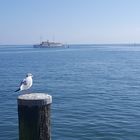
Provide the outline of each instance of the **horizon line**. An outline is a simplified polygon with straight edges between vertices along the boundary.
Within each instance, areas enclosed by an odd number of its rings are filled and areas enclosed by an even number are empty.
[[[65,45],[131,45],[135,46],[140,45],[140,43],[62,43]],[[24,44],[0,44],[0,46],[16,46],[21,45],[19,46],[28,45],[35,45],[32,43],[24,43],[26,44],[22,43]]]

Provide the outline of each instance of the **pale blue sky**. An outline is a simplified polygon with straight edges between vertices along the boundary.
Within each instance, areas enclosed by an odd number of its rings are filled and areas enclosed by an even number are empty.
[[[0,0],[0,44],[22,44],[35,43],[39,42],[41,36],[43,40],[52,40],[59,41],[65,43],[140,43],[140,0]]]

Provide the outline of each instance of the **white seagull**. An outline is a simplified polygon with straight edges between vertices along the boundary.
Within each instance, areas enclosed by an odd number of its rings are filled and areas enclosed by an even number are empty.
[[[15,92],[29,89],[32,85],[33,83],[33,78],[32,80],[33,75],[30,73],[29,72],[26,76],[26,78],[21,81],[23,82],[21,82],[19,87]]]

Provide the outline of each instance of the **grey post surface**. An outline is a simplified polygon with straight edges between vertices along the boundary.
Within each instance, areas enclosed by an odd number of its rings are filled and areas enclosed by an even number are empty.
[[[19,129],[19,140],[51,140],[51,134],[50,117],[50,106],[52,102],[52,96],[49,95],[44,93],[29,93],[31,94],[26,94],[18,96],[18,111]]]

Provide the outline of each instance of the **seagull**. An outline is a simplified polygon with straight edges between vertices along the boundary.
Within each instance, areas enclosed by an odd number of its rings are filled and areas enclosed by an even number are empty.
[[[19,88],[14,92],[16,92],[29,89],[32,85],[33,83],[33,78],[32,80],[33,75],[31,73],[27,73],[26,78],[22,80],[22,83],[21,81]]]

